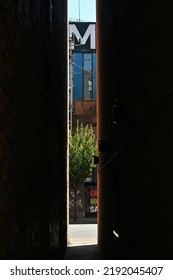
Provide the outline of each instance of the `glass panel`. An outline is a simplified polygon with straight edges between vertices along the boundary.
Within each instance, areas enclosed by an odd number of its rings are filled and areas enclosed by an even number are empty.
[[[84,72],[84,100],[92,100],[92,95],[93,89],[92,91],[93,86],[92,79],[92,75],[90,73]]]
[[[92,70],[92,58],[91,54],[84,54],[84,69],[86,69],[90,71]]]
[[[84,54],[84,64],[83,62],[84,68],[84,78],[83,76],[84,80],[84,100],[92,100],[93,90],[92,73],[92,55],[90,54]]]
[[[82,100],[83,95],[82,84],[82,72],[83,74],[82,66],[83,62],[82,61],[82,53],[73,53],[73,96],[74,100]]]

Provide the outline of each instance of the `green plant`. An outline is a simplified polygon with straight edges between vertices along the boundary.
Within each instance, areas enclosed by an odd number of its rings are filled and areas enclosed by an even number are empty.
[[[76,129],[74,134],[72,134],[72,131],[69,131],[69,175],[70,187],[73,189],[74,193],[74,220],[78,219],[77,218],[77,209],[76,205],[77,199],[77,193],[81,185],[91,172],[93,167],[92,162],[92,156],[96,154],[95,135],[94,136],[92,125],[86,125],[85,128],[81,122],[80,125],[78,120],[77,122]]]

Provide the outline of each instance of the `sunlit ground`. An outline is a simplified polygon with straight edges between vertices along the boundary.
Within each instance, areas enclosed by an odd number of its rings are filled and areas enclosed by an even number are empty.
[[[79,246],[86,245],[97,244],[97,224],[70,224],[68,230],[68,246]]]

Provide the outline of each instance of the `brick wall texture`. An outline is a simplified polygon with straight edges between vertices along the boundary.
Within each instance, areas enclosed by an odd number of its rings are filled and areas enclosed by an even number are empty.
[[[66,246],[66,147],[67,140],[66,131],[66,92],[67,66],[66,29],[67,25],[66,18],[66,1],[44,0],[9,0],[0,2],[0,259],[6,259],[61,258]]]

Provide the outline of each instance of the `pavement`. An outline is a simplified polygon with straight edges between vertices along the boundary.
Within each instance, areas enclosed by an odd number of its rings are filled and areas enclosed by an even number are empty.
[[[85,224],[80,223],[78,224],[69,224],[68,229],[68,245],[64,259],[67,260],[101,260],[103,259],[99,250],[99,248],[97,242],[97,224],[95,223],[91,224],[83,223]]]
[[[68,245],[71,246],[82,245],[97,244],[97,224],[72,224],[68,226]]]

